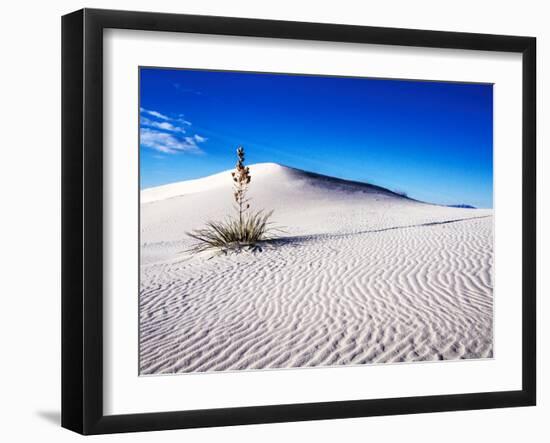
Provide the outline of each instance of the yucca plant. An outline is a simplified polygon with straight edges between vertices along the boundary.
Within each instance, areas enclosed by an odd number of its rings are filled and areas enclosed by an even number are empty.
[[[273,211],[265,212],[261,210],[254,212],[250,211],[250,201],[247,196],[248,187],[251,181],[250,168],[244,165],[245,153],[242,147],[237,148],[237,163],[235,169],[231,174],[233,181],[233,196],[235,203],[236,217],[229,217],[224,222],[208,221],[205,228],[195,230],[186,234],[198,242],[191,248],[191,252],[197,253],[212,250],[217,250],[221,252],[239,252],[245,249],[254,250],[258,243],[264,241],[272,239],[275,231],[270,221]]]
[[[205,228],[192,231],[187,234],[198,242],[191,249],[192,252],[201,252],[209,250],[232,251],[238,252],[245,248],[253,249],[259,242],[271,239],[270,232],[272,231],[269,220],[273,212],[264,213],[260,211],[253,214],[244,214],[241,219],[230,219],[220,222],[211,221],[207,222]]]

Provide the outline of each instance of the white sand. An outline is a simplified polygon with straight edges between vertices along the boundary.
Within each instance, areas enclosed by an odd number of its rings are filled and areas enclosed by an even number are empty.
[[[285,229],[285,241],[258,253],[220,256],[208,260],[208,256],[183,253],[195,242],[184,233],[203,226],[206,220],[220,220],[233,211],[230,171],[200,179],[144,190],[141,195],[140,369],[143,374],[316,366],[492,357],[493,279],[493,251],[492,210],[450,208],[417,202],[373,186],[336,180],[273,164],[252,165],[250,195],[254,209],[274,209],[273,220]]]

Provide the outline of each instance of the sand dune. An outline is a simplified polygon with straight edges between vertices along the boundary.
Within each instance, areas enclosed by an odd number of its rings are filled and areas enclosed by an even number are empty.
[[[298,367],[492,357],[493,281],[492,266],[493,254],[492,211],[444,207],[415,201],[376,186],[334,179],[274,164],[253,164],[250,194],[254,208],[274,209],[274,221],[286,231],[275,244],[266,244],[262,252],[212,257],[184,253],[194,242],[184,233],[203,226],[206,220],[218,220],[231,213],[231,180],[228,171],[201,179],[144,190],[141,198],[140,374]]]

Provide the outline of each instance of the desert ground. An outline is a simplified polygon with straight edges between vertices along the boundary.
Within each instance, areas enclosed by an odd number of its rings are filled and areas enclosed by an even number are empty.
[[[209,220],[220,220],[233,213],[230,170],[200,179],[141,190],[140,213],[140,375],[214,371],[263,369],[484,358],[493,357],[493,210],[444,207],[416,201],[377,186],[327,177],[271,163],[251,165],[252,180],[249,193],[253,209],[274,210],[272,221],[282,230],[277,240],[262,245],[260,251],[223,255],[189,253],[195,241],[186,234]]]

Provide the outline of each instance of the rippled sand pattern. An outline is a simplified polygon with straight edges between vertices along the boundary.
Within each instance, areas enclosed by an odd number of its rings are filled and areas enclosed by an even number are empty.
[[[433,206],[377,193],[366,196],[352,195],[345,203],[347,210],[327,208],[324,219],[308,228],[307,201],[298,201],[280,208],[280,216],[288,227],[293,219],[305,222],[276,244],[266,245],[262,252],[208,258],[179,253],[189,241],[174,231],[175,220],[179,220],[178,229],[189,229],[182,211],[189,210],[184,197],[142,204],[142,255],[140,305],[140,373],[147,374],[322,366],[492,357],[493,319],[493,256],[492,211],[468,210]],[[319,210],[318,203],[309,209],[315,213]],[[171,205],[163,211],[158,204]]]

